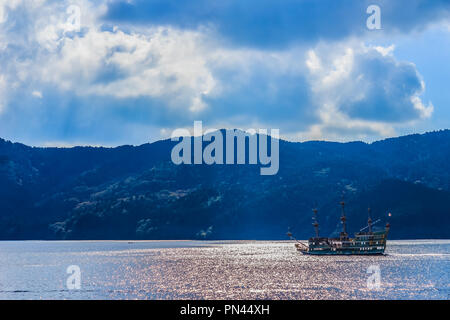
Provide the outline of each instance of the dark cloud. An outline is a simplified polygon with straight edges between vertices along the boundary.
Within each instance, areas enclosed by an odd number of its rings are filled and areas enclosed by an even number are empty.
[[[225,122],[231,122],[245,130],[249,125],[257,124],[274,128],[282,128],[287,132],[294,132],[305,129],[317,120],[311,100],[309,85],[304,74],[283,72],[276,73],[267,69],[265,65],[257,65],[252,67],[252,73],[242,84],[235,77],[243,76],[238,72],[232,75],[223,72],[214,74],[225,84],[234,84],[216,97],[206,97],[205,100],[210,107],[201,114],[211,124]]]
[[[364,83],[366,87],[364,91],[364,99],[356,102],[344,103],[339,108],[352,118],[388,122],[401,122],[419,118],[423,116],[423,111],[416,108],[412,100],[413,96],[418,96],[423,92],[422,81],[414,65],[410,63],[398,62],[390,57],[384,57],[379,54],[368,54],[359,56],[355,60],[355,76],[359,74],[364,77]],[[355,96],[359,93],[355,91]]]
[[[158,25],[171,25],[181,28],[197,28],[201,26],[212,26],[229,44],[270,48],[284,46],[292,43],[311,42],[322,40],[336,40],[352,35],[361,35],[372,32],[367,30],[366,25],[367,14],[366,10],[369,5],[376,4],[381,8],[382,30],[376,32],[384,32],[388,34],[395,32],[406,32],[416,29],[420,29],[429,24],[444,18],[449,18],[450,6],[450,1],[446,0],[399,0],[395,1],[381,0],[345,0],[341,1],[331,0],[285,0],[281,1],[273,0],[244,1],[240,0],[200,0],[196,1],[180,0],[137,0],[131,3],[119,0],[110,4],[104,20],[133,24],[138,23]]]

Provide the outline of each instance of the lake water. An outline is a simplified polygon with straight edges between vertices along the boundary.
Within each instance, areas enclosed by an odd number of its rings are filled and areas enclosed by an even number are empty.
[[[157,241],[6,241],[0,242],[0,299],[450,299],[450,240],[419,240],[414,241],[389,241],[385,256],[307,256],[297,253],[292,242],[254,241]],[[80,289],[68,289],[66,281],[71,275],[66,272],[70,265],[78,265],[80,272]],[[368,278],[374,275],[367,270],[379,270],[380,288],[367,286]]]

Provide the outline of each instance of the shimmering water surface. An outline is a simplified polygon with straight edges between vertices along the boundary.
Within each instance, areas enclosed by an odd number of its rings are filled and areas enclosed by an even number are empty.
[[[193,241],[147,241],[137,242],[115,241],[22,241],[0,242],[0,299],[450,299],[450,241],[434,240],[418,241],[389,241],[385,256],[306,256],[296,252],[292,242],[246,241],[197,242]],[[66,283],[68,276],[66,270],[69,265],[78,265],[81,271],[81,289],[68,291]],[[381,274],[381,286],[379,290],[367,288],[367,279],[372,275],[366,271],[370,265],[379,266]]]

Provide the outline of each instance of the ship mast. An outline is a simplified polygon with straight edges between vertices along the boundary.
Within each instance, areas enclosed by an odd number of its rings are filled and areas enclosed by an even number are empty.
[[[314,214],[313,219],[314,220],[313,225],[315,230],[316,238],[319,238],[319,225],[317,219],[317,213],[318,211],[315,207],[313,210]]]
[[[340,202],[342,209],[342,214],[340,219],[342,223],[343,226],[341,227],[343,228],[341,234],[341,238],[347,238],[348,236],[347,232],[346,231],[346,218],[345,211],[344,206],[345,208],[345,202],[343,200]]]
[[[390,229],[390,225],[389,220],[386,224],[386,235],[387,235]],[[391,213],[389,211],[388,216],[389,217],[391,217]]]
[[[368,211],[368,223],[369,233],[372,233],[372,224],[371,213],[371,209],[369,206]]]

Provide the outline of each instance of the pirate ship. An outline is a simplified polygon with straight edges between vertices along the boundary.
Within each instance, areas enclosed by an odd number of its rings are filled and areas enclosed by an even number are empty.
[[[387,223],[384,230],[377,231],[373,231],[372,228],[374,224],[380,221],[380,219],[374,222],[372,221],[370,207],[368,211],[368,225],[355,234],[355,238],[349,238],[346,227],[345,203],[341,200],[342,213],[340,218],[342,225],[342,230],[339,237],[335,238],[319,237],[319,226],[317,218],[317,209],[313,209],[313,224],[315,231],[315,237],[310,238],[306,244],[292,237],[292,233],[288,232],[288,236],[296,241],[295,246],[300,253],[311,255],[379,255],[384,254],[387,237],[390,227],[389,223]]]

